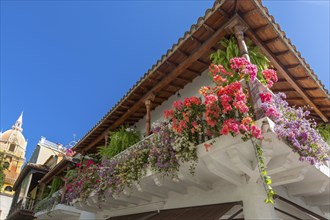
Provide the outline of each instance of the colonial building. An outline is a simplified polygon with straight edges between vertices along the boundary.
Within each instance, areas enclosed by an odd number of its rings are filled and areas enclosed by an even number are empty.
[[[11,205],[10,210],[7,217],[8,220],[33,219],[34,217],[34,207],[37,201],[37,196],[42,193],[41,188],[37,186],[39,181],[48,171],[48,170],[57,164],[57,162],[61,161],[63,157],[63,148],[61,144],[57,144],[47,140],[45,137],[41,137],[41,139],[38,143],[30,159],[27,163],[23,168],[21,172],[18,176],[13,186],[13,190],[15,191]]]
[[[173,46],[124,96],[75,146],[74,150],[82,154],[95,153],[100,145],[106,145],[109,133],[124,124],[135,127],[145,135],[145,139],[111,159],[102,168],[107,171],[111,169],[111,165],[125,164],[118,173],[100,172],[97,168],[93,171],[103,175],[105,191],[87,186],[95,190],[81,198],[79,194],[73,204],[75,209],[65,204],[58,205],[49,210],[40,210],[35,216],[39,219],[50,219],[49,214],[54,218],[87,219],[134,220],[142,219],[149,220],[174,219],[190,220],[211,219],[325,219],[330,217],[329,166],[325,164],[312,165],[298,160],[299,156],[292,149],[286,140],[277,138],[272,120],[263,116],[256,117],[256,124],[263,129],[264,140],[259,143],[264,152],[264,162],[268,172],[273,178],[273,186],[276,192],[275,204],[265,204],[266,193],[260,175],[255,145],[252,141],[245,141],[239,136],[222,135],[211,140],[213,146],[206,151],[203,143],[196,145],[198,160],[194,176],[190,174],[187,164],[181,164],[176,178],[162,175],[149,169],[138,178],[132,181],[129,187],[120,188],[120,192],[111,191],[120,181],[112,177],[124,176],[131,171],[138,167],[128,168],[126,161],[138,161],[141,151],[152,145],[151,124],[162,119],[164,110],[171,108],[173,101],[192,96],[198,96],[197,90],[212,83],[209,76],[210,54],[223,47],[217,43],[225,37],[234,36],[239,47],[239,55],[249,59],[249,53],[245,41],[249,38],[262,52],[270,60],[270,64],[277,70],[279,79],[272,88],[273,92],[285,92],[290,105],[308,106],[312,107],[310,116],[321,122],[329,123],[330,113],[327,109],[330,105],[330,95],[297,50],[259,0],[222,0],[216,2]],[[256,111],[260,102],[260,90],[268,90],[256,81],[250,87],[251,97]],[[53,174],[59,175],[71,167],[64,161],[49,172],[48,178]]]
[[[22,133],[23,129],[22,127],[23,121],[23,112],[14,124],[11,129],[7,130],[3,133],[0,133],[0,151],[3,155],[3,166],[8,167],[4,171],[5,177],[3,186],[0,190],[0,219],[5,219],[9,211],[11,202],[12,202],[12,198],[14,193],[13,188],[15,182],[21,172],[21,168],[25,160],[25,155],[27,143]]]

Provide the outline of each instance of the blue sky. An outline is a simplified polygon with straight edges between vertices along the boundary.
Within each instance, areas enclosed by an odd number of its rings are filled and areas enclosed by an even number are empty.
[[[84,136],[126,92],[189,28],[214,3],[210,1],[47,1],[1,1],[1,51],[0,128],[4,131],[10,128],[23,110],[24,112],[23,133],[29,141],[26,158],[28,159],[41,136],[45,136],[49,140],[65,145],[74,139],[72,135],[76,134],[76,140]],[[270,12],[320,78],[329,90],[329,1],[264,1]]]

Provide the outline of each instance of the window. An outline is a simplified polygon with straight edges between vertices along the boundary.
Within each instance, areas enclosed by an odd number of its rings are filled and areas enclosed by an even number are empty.
[[[6,162],[3,163],[3,168],[8,169],[10,165],[10,163],[6,161]]]
[[[9,192],[13,192],[11,191],[13,190],[11,186],[6,186],[4,190]]]
[[[14,152],[16,145],[14,144],[10,144],[9,151]]]

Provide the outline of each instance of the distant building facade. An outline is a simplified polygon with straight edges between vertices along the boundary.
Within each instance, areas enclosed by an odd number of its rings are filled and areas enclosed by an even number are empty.
[[[57,144],[47,140],[45,137],[41,137],[31,157],[26,165],[25,165],[13,186],[15,192],[7,218],[8,220],[21,219],[34,219],[34,207],[37,201],[38,196],[42,191],[38,185],[39,180],[46,174],[51,167],[55,166],[58,161],[62,160],[63,156],[63,149],[61,144]]]
[[[3,155],[3,166],[8,168],[4,171],[5,177],[3,186],[0,190],[0,219],[5,219],[9,211],[10,205],[11,204],[14,192],[13,189],[14,184],[19,175],[21,171],[21,168],[25,160],[25,154],[27,143],[23,134],[22,135],[23,114],[21,114],[11,129],[5,131],[4,133],[0,132],[0,151]]]

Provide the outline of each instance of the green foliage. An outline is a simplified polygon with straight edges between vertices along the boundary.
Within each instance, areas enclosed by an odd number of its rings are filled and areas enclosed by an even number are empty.
[[[317,129],[320,134],[324,140],[325,141],[330,145],[330,124],[322,124],[318,126]]]
[[[4,170],[7,169],[9,168],[5,166],[4,167],[3,158],[4,160],[4,155],[1,151],[0,153],[0,192],[1,192],[4,182],[5,177]]]
[[[113,157],[126,149],[131,146],[140,141],[140,136],[138,132],[132,129],[128,129],[123,126],[122,126],[116,131],[111,133],[109,138],[110,142],[111,143],[107,146],[102,146],[98,148],[98,155],[106,158],[109,159]]]
[[[44,198],[35,205],[34,212],[36,213],[42,211],[47,211],[47,216],[48,214],[51,218],[50,213],[51,209],[55,206],[54,205],[58,204],[60,200],[60,195],[57,195],[53,197],[48,197]]]
[[[53,180],[52,183],[48,197],[51,197],[55,192],[59,190],[61,186],[63,186],[64,183],[62,179],[61,178],[56,176]]]
[[[257,144],[253,142],[256,150],[256,156],[257,156],[259,172],[262,180],[263,181],[267,196],[266,200],[265,198],[265,203],[269,203],[274,204],[274,202],[273,198],[275,194],[275,192],[271,186],[272,182],[271,178],[268,174],[266,170],[266,167],[264,161],[263,151],[261,147]]]
[[[228,71],[230,71],[230,59],[236,57],[240,57],[240,52],[239,47],[237,43],[236,39],[233,35],[228,38],[224,38],[218,43],[225,49],[219,50],[218,50],[210,55],[210,59],[211,59],[213,64],[220,64]],[[266,56],[262,54],[257,46],[253,45],[252,40],[248,39],[247,38],[246,43],[248,50],[251,63],[255,64],[258,68],[258,79],[263,79],[263,77],[261,73],[262,71],[268,68],[269,61]]]
[[[47,186],[46,186],[44,190],[42,196],[41,194],[41,199],[49,198],[48,197],[48,196],[50,192],[51,188]]]
[[[66,173],[65,177],[69,183],[72,179],[73,179],[77,177],[78,173],[78,170],[76,169],[72,169],[70,170]]]

